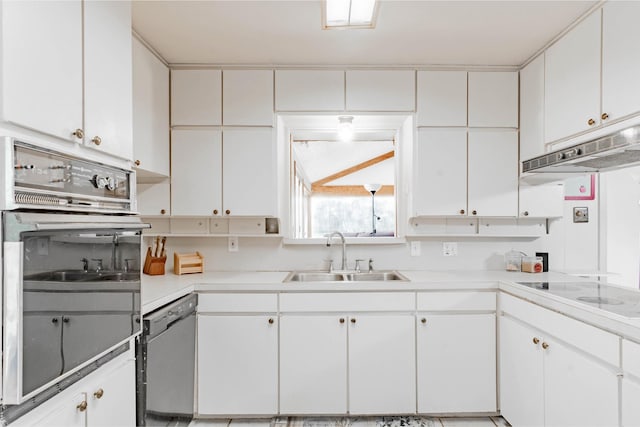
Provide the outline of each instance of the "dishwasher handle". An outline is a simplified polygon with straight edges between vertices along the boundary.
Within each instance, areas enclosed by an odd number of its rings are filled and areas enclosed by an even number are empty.
[[[145,333],[146,337],[146,341],[149,343],[167,333],[171,328],[179,323],[188,319],[196,315],[196,312],[191,312],[189,315],[178,318],[169,323],[165,323],[163,326],[152,328],[150,329],[150,333]]]

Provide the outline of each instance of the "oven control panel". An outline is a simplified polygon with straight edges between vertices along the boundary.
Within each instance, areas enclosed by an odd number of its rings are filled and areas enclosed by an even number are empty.
[[[48,205],[83,208],[87,210],[129,211],[131,192],[131,172],[121,169],[68,156],[26,144],[14,142],[14,186],[16,203],[23,205]]]

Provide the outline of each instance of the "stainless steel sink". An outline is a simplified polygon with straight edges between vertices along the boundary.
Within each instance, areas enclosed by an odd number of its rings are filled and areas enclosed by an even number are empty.
[[[356,272],[296,272],[294,271],[287,276],[284,281],[285,283],[290,282],[376,282],[385,281],[404,282],[409,281],[408,279],[396,271],[392,271]]]
[[[52,282],[80,282],[84,281],[88,282],[103,281],[125,281],[138,280],[139,276],[139,273],[109,271],[97,272],[86,272],[82,270],[68,270],[64,271],[57,271],[41,273],[24,277],[25,281],[37,281],[41,282],[45,281]]]

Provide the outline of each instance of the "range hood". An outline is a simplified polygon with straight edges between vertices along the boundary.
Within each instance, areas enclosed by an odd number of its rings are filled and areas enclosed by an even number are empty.
[[[545,174],[549,173],[556,174],[581,174],[598,172],[632,166],[640,164],[640,124],[588,142],[581,143],[545,154],[522,162],[522,170],[524,174]]]

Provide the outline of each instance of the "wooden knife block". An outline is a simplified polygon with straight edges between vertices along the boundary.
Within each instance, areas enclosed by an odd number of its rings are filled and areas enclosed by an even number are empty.
[[[164,275],[165,271],[166,255],[162,257],[156,257],[152,255],[151,248],[148,247],[143,268],[143,273],[150,275]]]

